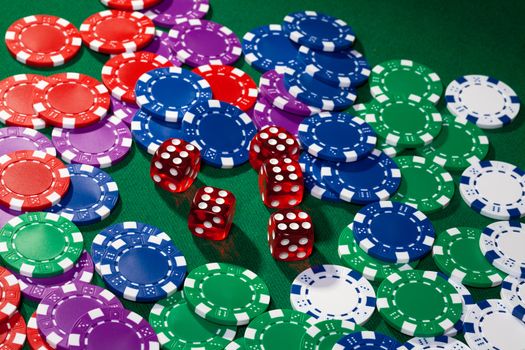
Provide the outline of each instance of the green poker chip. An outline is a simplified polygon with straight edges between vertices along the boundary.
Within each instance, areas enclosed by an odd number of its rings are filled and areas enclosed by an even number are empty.
[[[185,281],[184,288],[184,295],[188,303],[198,315],[213,322],[224,325],[247,325],[250,320],[264,312],[268,307],[270,300],[268,288],[264,281],[252,271],[235,265],[223,263],[210,263],[201,266],[190,272]]]
[[[246,343],[245,338],[239,338],[227,345],[224,349],[225,350],[244,350],[249,349],[246,347]]]
[[[416,96],[411,96],[407,99],[394,99],[390,98],[385,95],[381,95],[366,105],[361,104],[353,106],[355,113],[366,121],[374,130],[379,137],[383,139],[390,145],[408,148],[414,148],[429,144],[440,133],[442,121],[441,115],[433,104]]]
[[[351,322],[333,319],[335,320],[327,320],[316,323],[309,328],[303,336],[300,349],[305,350],[332,350],[335,344],[344,336],[354,332],[366,331],[366,329]]]
[[[432,337],[440,335],[449,330],[458,322],[462,314],[463,306],[462,298],[451,284],[436,272],[432,271],[411,270],[398,272],[387,277],[380,285],[377,292],[377,308],[382,317],[394,328],[409,336],[424,337]]]
[[[399,271],[410,270],[416,267],[419,261],[416,261],[408,263],[392,263],[383,261],[372,257],[359,247],[354,237],[352,228],[353,224],[352,223],[345,227],[339,236],[338,247],[339,256],[345,265],[359,272],[367,279],[371,281],[381,281],[391,274]]]
[[[84,244],[83,237],[77,226],[67,219],[54,213],[30,212],[13,218],[6,223],[0,232],[0,259],[6,267],[24,276],[38,278],[44,278],[60,275],[73,268],[82,253]]]
[[[160,301],[154,305],[149,314],[149,322],[157,334],[163,349],[174,350],[198,349],[207,350],[223,350],[234,338],[236,334],[236,327],[219,325],[202,318],[195,314],[188,306],[182,292],[177,292],[169,297]]]
[[[481,288],[487,288],[497,286],[501,284],[506,275],[492,265],[483,254],[480,248],[480,239],[482,232],[480,229],[468,227],[458,227],[448,229],[438,235],[433,247],[433,260],[441,271],[455,280],[469,286]]]
[[[300,349],[302,339],[305,333],[316,320],[304,313],[287,309],[276,309],[265,313],[255,318],[247,327],[244,335],[247,349],[252,350],[298,349]]]
[[[384,139],[378,138],[377,141],[376,146],[375,148],[382,151],[384,153],[391,158],[395,157],[403,152],[405,149],[399,146],[393,146],[388,144]]]
[[[489,139],[479,127],[465,119],[456,119],[452,116],[447,114],[443,116],[442,130],[439,135],[434,139],[432,143],[424,147],[419,148],[415,151],[421,155],[444,167],[445,169],[453,171],[460,171],[465,169],[472,164],[477,163],[485,158],[489,150]]]
[[[443,87],[440,76],[425,65],[410,60],[404,59],[402,60],[390,60],[377,65],[373,68],[369,79],[370,91],[373,96],[385,95],[394,98],[408,98],[412,95],[418,96],[435,104],[438,102],[443,92]]]
[[[447,207],[453,197],[455,189],[452,176],[444,169],[439,165],[426,158],[418,156],[401,156],[393,159],[401,171],[402,179],[400,186],[398,190],[391,200],[409,204],[421,211],[425,213],[433,213]]]

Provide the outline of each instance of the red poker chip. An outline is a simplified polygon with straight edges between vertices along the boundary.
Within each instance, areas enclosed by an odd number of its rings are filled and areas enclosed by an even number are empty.
[[[29,346],[34,350],[53,350],[42,337],[38,329],[36,316],[36,312],[34,312],[29,320],[28,320],[26,333]]]
[[[121,101],[135,104],[135,86],[138,79],[142,74],[151,70],[159,68],[170,67],[174,65],[164,57],[150,52],[141,51],[133,53],[124,53],[116,56],[107,61],[102,70],[102,81],[111,92],[113,97]]]
[[[18,306],[20,302],[21,296],[21,292],[18,280],[12,273],[3,267],[0,267],[0,292],[1,290],[0,299],[0,323],[3,323],[16,312]]]
[[[48,208],[58,203],[68,190],[70,182],[70,176],[68,171],[64,164],[57,158],[50,155],[42,151],[32,151],[24,150],[10,153],[0,157],[0,202],[2,205],[18,211],[40,211]]]
[[[116,9],[127,11],[140,10],[146,9],[159,4],[163,0],[101,0],[101,3],[106,6],[111,8]]]
[[[147,46],[153,39],[155,35],[155,27],[151,19],[139,12],[132,12],[113,10],[106,10],[95,14],[87,18],[80,27],[80,33],[85,44],[95,51],[108,54],[119,54],[125,52],[133,52],[141,49]]]
[[[26,338],[26,324],[23,318],[19,312],[17,312],[12,316],[7,321],[0,324],[0,349],[18,350],[23,348]]]
[[[34,111],[32,100],[36,85],[41,81],[46,79],[43,76],[34,74],[18,74],[0,81],[0,120],[7,125],[25,127],[36,129],[41,129],[46,127],[45,121],[39,117],[38,113]]]
[[[224,65],[205,65],[193,69],[193,72],[201,76],[208,82],[211,87],[214,99],[229,103],[239,108],[243,111],[248,111],[256,102],[258,94],[257,86],[253,79],[245,72],[235,67]]]
[[[81,46],[82,42],[80,34],[76,27],[72,25],[69,21],[59,17],[48,15],[33,15],[22,18],[16,21],[7,29],[5,37],[6,46],[11,54],[21,63],[38,67],[53,67],[61,65],[71,60],[78,52]]]
[[[89,76],[77,73],[61,73],[50,76],[36,85],[35,92],[33,98],[33,109],[50,125],[70,129],[84,127],[96,123],[106,116],[110,105],[110,96],[108,91],[104,85],[94,78]]]

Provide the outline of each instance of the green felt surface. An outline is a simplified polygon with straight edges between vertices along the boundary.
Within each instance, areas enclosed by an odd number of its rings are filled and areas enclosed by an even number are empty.
[[[131,220],[142,221],[159,227],[166,231],[185,254],[191,269],[207,262],[220,261],[238,264],[257,272],[268,284],[272,298],[271,308],[289,308],[289,286],[296,274],[313,264],[340,263],[337,253],[337,241],[340,231],[348,224],[359,207],[347,204],[328,204],[308,196],[300,206],[311,214],[316,228],[315,251],[309,260],[295,263],[276,262],[270,257],[266,238],[267,222],[270,212],[259,199],[256,173],[247,165],[230,170],[221,170],[204,166],[197,181],[188,192],[173,196],[155,187],[149,176],[149,156],[135,145],[126,160],[108,170],[120,186],[121,200],[115,212],[102,223],[82,228],[87,248],[97,232],[112,223]],[[525,25],[521,16],[525,11],[525,1],[417,0],[377,1],[323,0],[312,1],[298,0],[277,1],[271,0],[212,0],[212,9],[207,17],[229,27],[241,37],[250,29],[263,24],[280,23],[287,13],[304,9],[322,11],[344,19],[354,27],[358,39],[357,48],[364,52],[371,65],[393,58],[408,58],[428,65],[440,75],[445,85],[458,76],[466,74],[485,74],[499,78],[513,87],[520,96],[525,97],[525,71],[522,66],[525,55]],[[190,202],[197,188],[206,185],[216,186],[232,191],[237,198],[238,204],[233,227],[229,238],[221,242],[212,242],[192,237],[185,224]],[[46,13],[64,17],[77,26],[88,16],[105,8],[96,0],[31,0],[15,1],[1,0],[0,33],[4,33],[9,24],[21,17],[33,14]],[[38,72],[44,74],[67,71],[81,72],[100,79],[100,70],[108,56],[95,53],[84,47],[73,62],[57,69],[35,70],[18,63],[8,53],[4,45],[0,45],[0,78],[19,73]],[[491,145],[488,158],[511,162],[525,168],[522,144],[525,138],[524,116],[520,115],[514,123],[502,129],[487,132]],[[482,228],[492,221],[477,214],[465,205],[457,192],[448,209],[430,216],[438,232],[454,226],[470,226]],[[408,338],[389,328],[377,313],[365,327],[392,335],[401,340]],[[486,289],[471,289],[476,299],[498,297],[500,288]],[[152,304],[124,302],[125,306],[147,317]],[[20,307],[26,320],[36,307],[35,303],[24,301]],[[236,65],[247,71],[257,81],[260,75],[240,60]],[[359,89],[359,102],[367,102],[370,98],[368,87]],[[436,269],[431,258],[427,257],[418,267],[424,269]],[[100,278],[96,277],[94,282],[101,284]],[[454,174],[456,186],[459,174]],[[443,102],[438,107],[445,111]]]

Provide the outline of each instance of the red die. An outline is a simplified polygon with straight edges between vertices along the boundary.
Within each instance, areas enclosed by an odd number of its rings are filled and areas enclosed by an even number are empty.
[[[227,237],[232,223],[235,210],[235,206],[236,200],[234,195],[230,191],[212,187],[202,187],[196,193],[192,203],[188,220],[188,226],[191,232],[196,236],[214,240],[222,240]]]
[[[150,175],[154,182],[162,188],[170,192],[175,193],[186,191],[193,183],[200,169],[200,151],[194,146],[180,139],[171,138],[165,141],[156,151],[151,162]]]
[[[284,128],[276,126],[270,126],[264,128],[257,133],[250,143],[249,160],[253,168],[258,171],[264,162],[269,159],[275,157],[280,158],[287,157],[298,161],[300,153],[300,147],[297,139]]]
[[[259,187],[263,202],[267,207],[284,209],[293,207],[297,205],[302,201],[304,188],[303,176],[299,163],[295,160],[288,158],[276,159],[278,158],[271,158],[262,165],[259,174]]]
[[[303,260],[309,257],[312,253],[314,242],[314,231],[312,222],[310,216],[304,211],[297,209],[290,209],[286,210],[281,210],[272,214],[269,221],[268,236],[270,251],[275,260],[292,261]]]

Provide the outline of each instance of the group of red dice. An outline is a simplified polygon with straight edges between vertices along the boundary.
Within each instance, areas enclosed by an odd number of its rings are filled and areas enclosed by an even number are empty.
[[[304,189],[303,176],[299,163],[300,147],[296,138],[284,129],[276,126],[270,126],[259,131],[250,143],[249,162],[258,173],[260,194],[266,207],[279,210],[270,216],[268,228],[268,240],[271,254],[276,260],[289,261],[301,260],[307,258],[313,250],[314,238],[313,224],[309,215],[305,212],[294,207],[302,202]],[[179,139],[169,139],[162,144],[155,153],[151,163],[150,174],[154,182],[163,189],[172,193],[184,192],[192,185],[200,169],[200,152],[195,146]],[[198,189],[193,199],[188,219],[188,228],[196,236],[212,240],[223,240],[228,236],[234,216],[236,200],[231,191],[207,186]]]

